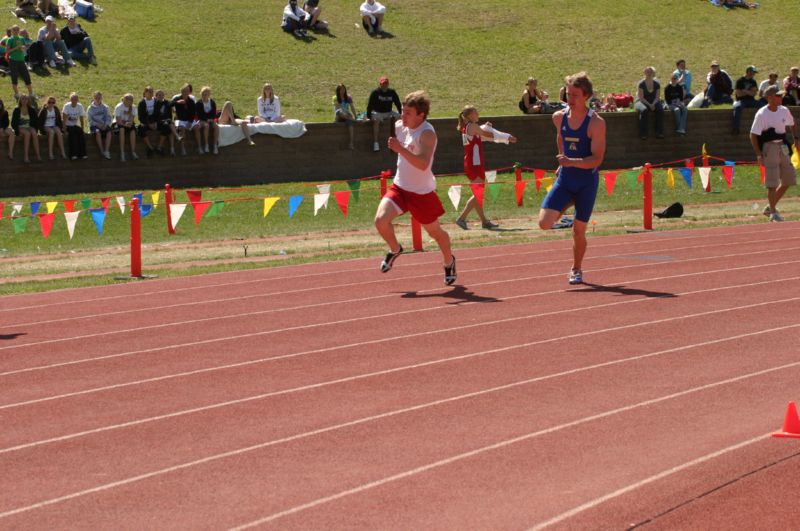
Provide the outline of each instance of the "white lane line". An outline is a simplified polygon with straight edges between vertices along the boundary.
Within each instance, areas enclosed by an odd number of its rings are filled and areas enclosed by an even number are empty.
[[[800,366],[799,361],[699,386],[630,405],[617,408],[499,442],[463,453],[375,481],[297,506],[244,525],[236,529],[244,529],[286,516],[335,500],[459,461],[514,444],[583,424],[661,402],[786,369]],[[323,428],[214,455],[97,486],[0,513],[0,519],[95,493],[101,492],[125,485],[203,464],[273,446],[396,415],[409,411],[415,411],[428,406],[420,405]],[[728,338],[670,349],[669,352],[701,347],[710,344],[739,339],[749,336],[755,336],[782,330],[787,327],[782,327]],[[566,374],[587,370],[582,368],[564,372]],[[451,402],[454,398],[438,401],[432,404]],[[535,380],[558,377],[555,374]],[[641,357],[657,355],[652,353]]]
[[[530,531],[538,531],[559,523],[582,512],[651,483],[658,481],[676,473],[717,458],[723,455],[740,449],[750,445],[770,438],[771,434],[767,433],[721,449],[663,471],[632,484],[585,503],[545,521],[539,523],[530,528]]]
[[[187,307],[195,308],[205,304],[216,304],[274,297],[287,296],[329,290],[338,290],[355,287],[361,287],[372,284],[383,284],[400,280],[395,277],[386,277],[376,280],[365,280],[327,286],[314,286],[275,292],[259,293],[212,299],[191,301],[180,303],[133,308],[129,309],[71,316],[53,319],[48,319],[17,323],[2,323],[6,327],[18,327],[35,326],[89,319],[108,318],[132,314]],[[731,242],[688,246],[668,249],[668,252],[714,247],[725,247],[743,245],[753,243],[786,242],[792,239],[800,239],[800,236],[792,238],[761,239],[742,242]],[[528,268],[539,265],[571,262],[571,258],[555,261],[551,259],[539,262],[530,262],[500,266],[492,266],[493,270]],[[621,254],[591,257],[593,262],[604,259],[614,259],[652,254],[663,250],[657,249]],[[408,280],[430,278],[440,276],[436,274],[423,274],[425,275],[404,276],[401,280]],[[474,269],[462,269],[460,273],[485,272],[485,267]],[[364,299],[348,299],[336,302],[342,304],[361,301]],[[555,275],[548,275],[537,277],[528,277],[532,279]],[[274,311],[284,311],[291,308],[271,310]],[[507,257],[512,255],[502,255]]]
[[[285,310],[268,309],[255,311],[164,323],[133,328],[99,332],[88,334],[11,345],[0,347],[0,351],[72,341],[83,340],[114,335],[169,328],[179,326],[246,317],[252,317]],[[717,255],[710,257],[701,257],[669,262],[657,262],[595,269],[593,272],[651,267],[725,258],[759,255],[774,253],[784,253],[790,250],[800,249],[800,247],[753,251],[745,253],[733,253],[726,255]],[[272,331],[271,333],[289,331],[336,324],[342,324],[369,319],[388,317],[421,311],[428,311],[437,307],[419,310],[403,311],[386,313],[379,316],[369,316],[336,321],[331,321]],[[349,304],[388,297],[389,295],[374,296],[346,301],[336,301],[332,304]],[[521,279],[516,278],[493,283],[514,282],[519,282]],[[563,274],[557,274],[533,277],[538,278],[555,277]],[[442,288],[419,292],[440,292]]]
[[[0,308],[0,313],[31,309],[41,310],[48,307],[106,301],[128,298],[133,296],[142,297],[153,295],[160,295],[197,290],[204,290],[256,283],[308,278],[346,273],[371,271],[374,267],[355,268],[304,274],[296,274],[204,285],[194,285],[186,287],[130,293],[122,295],[95,297],[91,299],[47,301],[43,303],[24,306]],[[720,234],[716,232],[708,233],[709,230],[717,229],[722,230],[728,227],[713,227],[715,228],[677,230],[666,233],[652,233],[653,238],[637,240],[639,244],[667,242],[757,234],[763,234],[766,230],[747,231],[737,230]],[[470,258],[466,257],[461,261],[490,259],[512,255],[545,254],[553,252],[551,248],[543,249],[539,246],[533,250],[518,252],[514,251],[493,255],[486,255]],[[568,241],[547,240],[542,242],[531,242],[531,244],[512,244],[500,247],[511,248],[544,243],[557,243],[567,245]],[[320,265],[320,262],[276,267],[267,271],[283,270],[285,268],[302,268]],[[623,246],[630,246],[630,241],[608,244],[592,244],[593,249]],[[59,293],[74,290],[107,290],[108,286],[77,288],[59,290]],[[206,273],[202,277],[209,277],[231,275],[233,272]],[[703,234],[690,234],[686,236],[670,237],[674,234],[702,230]],[[794,228],[787,227],[792,223],[785,223],[783,232],[795,232]],[[338,264],[365,260],[360,258],[338,261]],[[781,232],[780,228],[768,231],[771,235]],[[417,265],[433,263],[435,261],[424,261]],[[177,279],[163,279],[164,282],[173,281]],[[619,236],[609,236],[604,238],[619,238]],[[16,297],[27,297],[30,295],[19,295]],[[483,249],[478,247],[464,250]],[[751,227],[750,224],[739,227]],[[635,237],[643,238],[644,234]],[[8,296],[7,300],[16,296]],[[266,270],[255,270],[261,272]]]

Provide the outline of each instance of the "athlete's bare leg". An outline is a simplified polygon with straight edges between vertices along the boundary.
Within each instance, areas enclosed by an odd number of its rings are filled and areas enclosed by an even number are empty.
[[[399,252],[400,246],[397,240],[392,222],[400,213],[393,202],[387,198],[383,198],[380,203],[374,221],[375,226],[378,232],[386,242],[391,252]]]
[[[437,220],[429,224],[423,225],[426,231],[437,243],[442,253],[445,266],[449,266],[452,262],[453,256],[451,251],[451,247],[449,235],[441,226]]]
[[[544,209],[540,209],[539,216],[539,227],[543,230],[549,230],[561,216],[561,211],[550,209],[546,209],[542,208]]]
[[[582,261],[586,252],[587,246],[586,231],[588,223],[576,219],[573,224],[573,263],[572,270],[582,270]]]

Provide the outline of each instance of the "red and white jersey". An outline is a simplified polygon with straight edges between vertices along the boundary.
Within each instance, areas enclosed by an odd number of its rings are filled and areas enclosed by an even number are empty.
[[[464,147],[464,164],[465,168],[482,167],[484,164],[483,141],[480,135],[467,135],[467,129],[470,124],[465,124],[461,131],[462,139],[462,143]]]
[[[426,168],[421,170],[412,165],[402,156],[398,154],[396,174],[393,183],[405,191],[420,194],[426,194],[436,190],[436,182],[435,177],[431,169],[433,161],[433,154],[431,157],[430,162]],[[395,125],[397,140],[412,153],[419,154],[421,150],[420,139],[424,131],[436,132],[429,122],[425,121],[415,129],[411,129],[402,125],[402,120],[398,120]],[[436,142],[433,147],[434,153],[436,146]]]

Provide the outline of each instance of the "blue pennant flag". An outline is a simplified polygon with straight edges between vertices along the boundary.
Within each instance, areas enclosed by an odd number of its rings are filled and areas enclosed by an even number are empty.
[[[140,206],[143,206],[143,194],[141,193],[136,193],[138,194],[133,194],[133,198],[137,199]]]
[[[32,215],[36,215],[40,207],[41,203],[42,202],[32,202],[30,203],[31,213]]]
[[[679,168],[679,170],[689,188],[692,188],[692,169],[690,168]]]
[[[142,204],[140,208],[140,217],[143,218],[150,214],[152,210],[153,206],[152,204]]]
[[[304,199],[304,196],[300,195],[295,196],[291,196],[289,200],[289,215],[291,219]]]
[[[90,209],[91,216],[94,223],[97,229],[99,235],[102,235],[104,222],[106,216],[106,212],[104,208],[97,208],[95,209]]]

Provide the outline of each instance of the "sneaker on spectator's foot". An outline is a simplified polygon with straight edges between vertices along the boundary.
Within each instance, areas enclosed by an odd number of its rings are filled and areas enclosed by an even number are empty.
[[[48,63],[49,67],[52,68],[56,68],[57,66],[55,61],[53,60],[49,60]]]
[[[90,62],[91,64],[96,66],[97,65],[97,61],[96,56],[92,55],[90,58]]]
[[[181,155],[186,157],[187,153],[184,146],[182,144],[181,146]]]
[[[578,284],[582,284],[583,282],[582,275],[582,271],[573,269],[570,272],[568,279],[569,284],[573,285]]]
[[[450,265],[444,267],[444,281],[445,285],[451,285],[455,282],[457,278],[456,267],[456,259],[453,255]]]
[[[73,67],[77,64],[71,59],[69,59],[68,61],[67,59],[67,64],[69,67]]]
[[[403,252],[403,247],[399,246],[398,252],[388,252],[385,257],[380,266],[380,270],[383,274],[391,270],[394,262]]]
[[[105,151],[103,154],[104,158],[108,159],[106,160],[111,160],[111,156],[109,151]]]
[[[174,148],[171,148],[170,151],[170,155],[174,157],[175,155],[176,157],[176,153]]]
[[[156,148],[156,153],[157,151],[158,155],[163,156],[165,155],[164,148],[159,146],[159,147]]]
[[[490,230],[500,227],[496,224],[487,219],[483,222],[482,223],[482,228]]]
[[[131,155],[132,160],[138,160],[139,158],[136,152],[132,152]]]
[[[203,151],[202,147],[198,147],[198,149],[197,150],[199,155],[201,155],[205,154],[204,149]]]
[[[213,154],[217,155],[218,153],[219,155],[219,150],[217,145],[214,145],[213,150]]]
[[[71,160],[77,160],[77,156],[71,156]]]
[[[464,219],[458,218],[457,218],[455,222],[455,224],[459,227],[464,230],[468,230],[468,226],[466,221]]]
[[[784,221],[784,218],[776,211],[770,215],[770,221],[773,222],[780,222]]]
[[[209,146],[207,145],[205,145],[204,148],[204,152],[205,154],[209,154],[210,152]]]
[[[762,212],[763,215],[767,217],[771,217],[769,216],[773,213],[772,212],[770,207],[768,203],[764,208]]]
[[[380,147],[378,142],[374,142],[373,145],[373,151],[376,152],[380,151]]]
[[[124,162],[126,161],[126,157],[124,152],[121,152],[120,155],[120,161]]]
[[[84,160],[88,159],[88,155],[84,155],[80,158]]]

